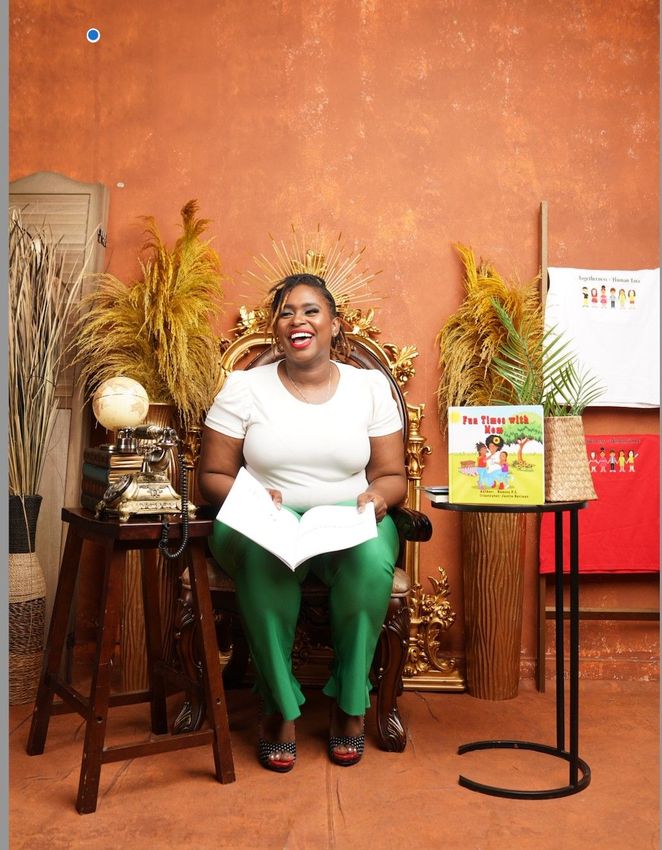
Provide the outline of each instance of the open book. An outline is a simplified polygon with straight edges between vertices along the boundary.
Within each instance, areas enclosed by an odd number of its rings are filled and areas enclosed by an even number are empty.
[[[373,503],[367,503],[364,511],[359,513],[355,506],[318,506],[310,509],[301,517],[284,508],[278,510],[265,488],[242,466],[231,489],[217,516],[218,520],[238,531],[275,555],[293,570],[303,562],[318,554],[349,548],[378,536]]]

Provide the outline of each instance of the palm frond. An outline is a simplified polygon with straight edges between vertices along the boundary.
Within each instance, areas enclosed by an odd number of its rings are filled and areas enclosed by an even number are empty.
[[[498,355],[493,358],[494,369],[509,387],[511,396],[520,404],[542,404],[545,416],[580,415],[584,408],[599,398],[605,390],[597,379],[579,365],[569,339],[552,327],[544,328],[542,311],[535,311],[518,328],[505,308],[495,298],[493,308],[507,334],[499,346]],[[499,399],[499,403],[509,403]]]

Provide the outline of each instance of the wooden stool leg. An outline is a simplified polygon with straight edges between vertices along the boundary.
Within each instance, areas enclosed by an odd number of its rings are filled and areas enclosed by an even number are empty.
[[[44,661],[36,698],[26,750],[29,755],[37,755],[43,753],[48,730],[54,694],[51,684],[51,677],[57,675],[60,666],[64,644],[66,639],[70,611],[74,595],[83,541],[73,529],[69,526],[57,586],[47,642],[44,655]]]
[[[164,678],[159,669],[159,663],[163,661],[163,640],[159,599],[159,592],[157,562],[157,553],[155,549],[142,550],[142,591],[145,622],[145,630],[150,697],[151,729],[153,734],[165,734],[168,730],[166,703],[166,691]]]
[[[99,612],[99,622],[95,665],[92,679],[86,723],[86,728],[76,809],[81,814],[90,813],[96,810],[98,790],[106,728],[110,692],[112,661],[121,607],[126,552],[114,548],[110,541],[105,547],[103,581]]]
[[[226,783],[234,781],[235,777],[227,710],[220,668],[203,541],[199,538],[191,540],[189,547],[191,558],[189,570],[193,603],[194,614],[199,625],[202,651],[203,678],[207,705],[207,716],[214,733],[213,747],[216,777],[219,782]]]

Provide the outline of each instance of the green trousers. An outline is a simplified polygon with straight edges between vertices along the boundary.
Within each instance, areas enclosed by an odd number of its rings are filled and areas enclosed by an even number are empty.
[[[305,701],[300,685],[293,674],[291,659],[301,600],[301,584],[310,570],[328,586],[331,631],[334,657],[331,675],[323,690],[325,694],[335,699],[342,710],[349,715],[363,715],[369,706],[370,668],[392,590],[394,567],[399,547],[397,531],[391,518],[387,516],[377,525],[378,537],[352,548],[317,556],[305,562],[293,571],[273,555],[246,537],[217,520],[208,544],[219,565],[234,579],[238,605],[256,674],[256,689],[264,701],[266,714],[279,712],[286,721],[300,717],[300,707]]]

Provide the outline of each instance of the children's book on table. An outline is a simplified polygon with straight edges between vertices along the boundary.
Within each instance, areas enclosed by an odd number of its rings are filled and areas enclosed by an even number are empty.
[[[477,406],[449,407],[448,414],[449,481],[449,502],[462,504],[507,505],[532,505],[543,504],[545,499],[544,444],[543,409],[541,405],[511,405],[507,406]]]

